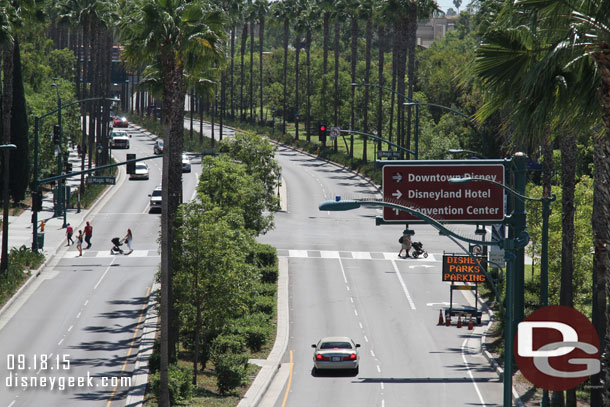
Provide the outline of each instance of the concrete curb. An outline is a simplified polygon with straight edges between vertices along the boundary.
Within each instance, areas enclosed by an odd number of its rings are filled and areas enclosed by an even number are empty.
[[[238,404],[238,407],[252,407],[257,406],[272,382],[281,365],[281,360],[284,354],[288,344],[289,324],[288,285],[288,259],[284,257],[278,257],[278,266],[279,270],[278,283],[277,308],[277,327],[275,343],[266,361],[248,390]]]
[[[143,405],[149,373],[149,359],[153,351],[153,347],[158,327],[158,317],[155,305],[156,300],[153,294],[161,287],[156,281],[152,286],[147,307],[148,309],[144,321],[144,325],[132,376],[132,384],[126,399],[125,407],[134,407]]]

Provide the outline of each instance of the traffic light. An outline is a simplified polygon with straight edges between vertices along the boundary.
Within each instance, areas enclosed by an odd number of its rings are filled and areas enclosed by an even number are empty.
[[[326,140],[327,127],[325,123],[321,122],[318,127],[319,141],[322,142]]]
[[[135,162],[130,162],[132,163],[127,163],[127,174],[135,174]],[[126,154],[126,159],[127,161],[136,159],[136,154],[128,154],[130,153]]]
[[[55,124],[53,130],[53,134],[52,138],[53,144],[58,145],[59,145],[59,125]]]

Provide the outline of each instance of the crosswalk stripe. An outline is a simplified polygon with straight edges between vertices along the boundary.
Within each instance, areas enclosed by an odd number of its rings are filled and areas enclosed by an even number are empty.
[[[320,251],[320,254],[322,258],[340,258],[340,255],[338,251]]]
[[[352,258],[357,259],[371,259],[371,254],[368,252],[352,252]]]
[[[289,250],[289,257],[308,257],[308,255],[307,250]]]

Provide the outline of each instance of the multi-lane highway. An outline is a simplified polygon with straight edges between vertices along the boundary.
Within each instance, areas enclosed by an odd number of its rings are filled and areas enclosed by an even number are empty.
[[[124,405],[152,284],[160,262],[158,241],[160,214],[148,214],[149,200],[148,194],[161,182],[161,159],[149,160],[150,180],[129,181],[123,167],[117,184],[88,218],[93,226],[92,247],[79,256],[74,246],[64,247],[0,320],[0,347],[3,357],[0,361],[0,371],[4,381],[0,387],[0,406],[18,407],[45,406],[117,406]],[[112,150],[114,157],[119,161],[124,161],[127,153],[136,153],[138,158],[152,155],[153,139],[131,127],[131,146],[129,150]],[[133,231],[133,252],[129,255],[110,255],[111,237],[125,237],[128,227]],[[183,174],[184,196],[186,200],[192,198],[200,171],[199,158],[194,158],[191,173]],[[76,232],[85,226],[73,224]]]
[[[283,360],[284,364],[294,362],[277,401],[276,406],[341,406],[358,407],[499,405],[502,399],[502,383],[487,361],[478,354],[481,334],[462,328],[437,326],[440,306],[449,301],[449,286],[441,281],[440,262],[443,251],[458,252],[460,248],[428,226],[415,225],[414,241],[421,241],[430,255],[427,259],[398,259],[398,238],[403,230],[402,226],[374,226],[378,209],[364,208],[347,212],[319,212],[318,203],[339,195],[346,197],[373,197],[377,192],[363,179],[338,167],[286,148],[280,148],[277,154],[287,191],[287,212],[276,214],[276,228],[261,239],[278,248],[279,255],[288,257],[289,281],[289,342]],[[313,374],[312,345],[323,336],[350,336],[360,345],[361,368],[356,376],[349,373]],[[468,300],[457,292],[454,302],[465,304]],[[461,230],[473,236],[474,227],[462,226]]]

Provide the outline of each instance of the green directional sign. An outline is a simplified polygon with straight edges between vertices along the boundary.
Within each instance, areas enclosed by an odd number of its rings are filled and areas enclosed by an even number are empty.
[[[115,177],[113,176],[88,176],[86,179],[86,183],[88,184],[109,185],[115,185]]]

